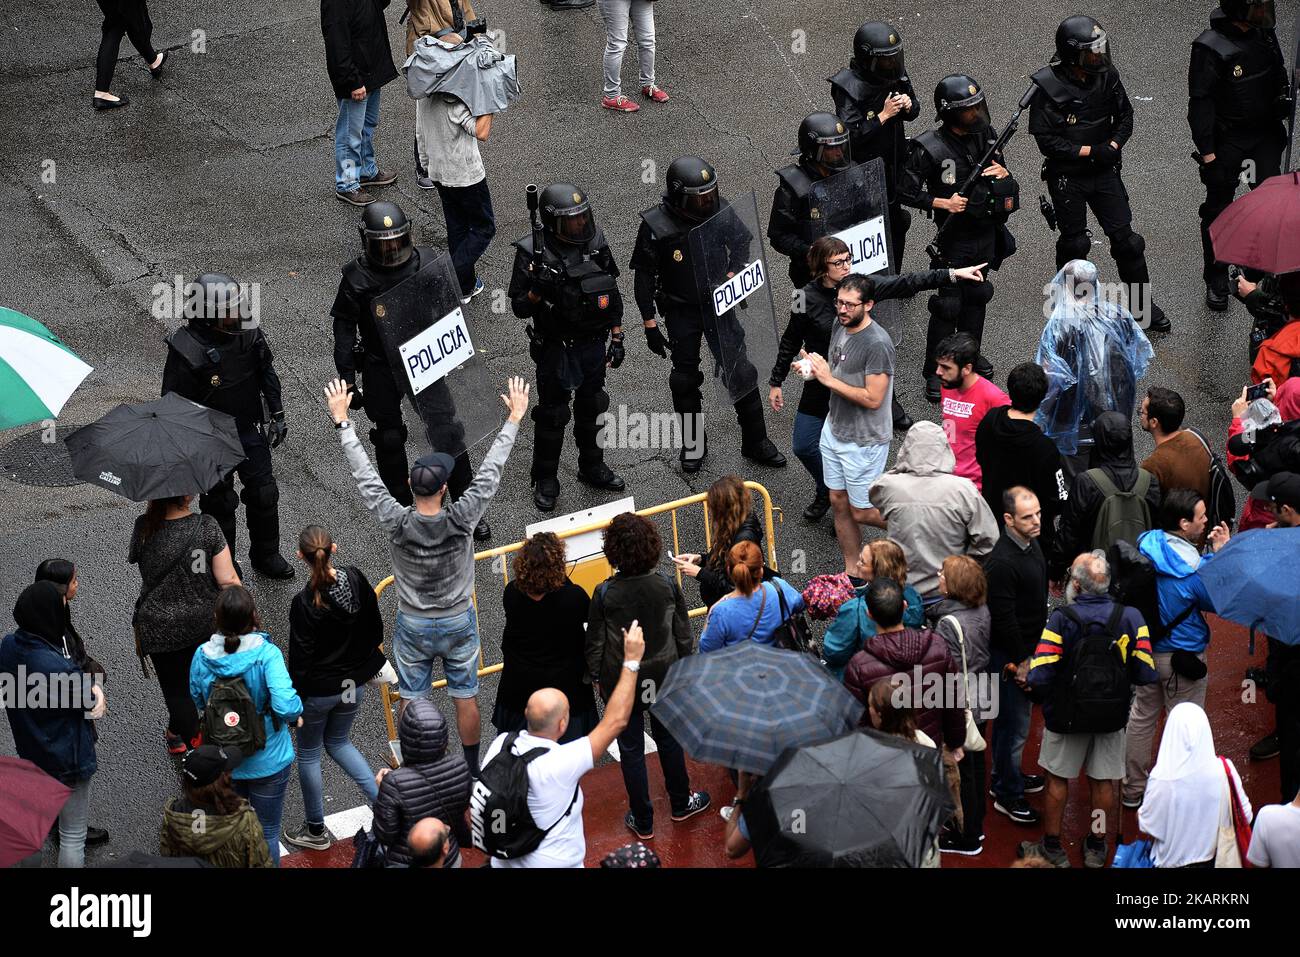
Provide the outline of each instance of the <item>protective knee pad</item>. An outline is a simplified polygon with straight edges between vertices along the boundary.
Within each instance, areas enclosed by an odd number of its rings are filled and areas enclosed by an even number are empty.
[[[576,396],[574,404],[574,415],[580,421],[594,421],[601,415],[607,411],[610,405],[610,397],[606,391],[602,390],[594,394],[586,395],[580,393]]]
[[[986,305],[994,296],[994,287],[992,283],[986,280],[979,283],[962,283],[964,301],[973,305]]]
[[[250,509],[268,509],[274,507],[278,504],[279,494],[278,484],[273,478],[268,484],[254,486],[246,486],[242,489],[240,497],[246,507]]]
[[[669,382],[670,391],[675,394],[690,394],[699,389],[704,381],[704,375],[698,368],[692,369],[686,369],[675,367],[670,371]]]
[[[212,515],[219,520],[224,517],[229,517],[234,515],[238,507],[239,497],[230,483],[222,482],[217,488],[200,496],[200,509],[203,513]]]
[[[568,404],[538,405],[531,414],[531,418],[539,429],[546,429],[562,431],[570,420],[571,414]]]
[[[375,428],[370,429],[369,437],[377,452],[404,451],[408,433],[404,424],[395,427]]]
[[[1124,260],[1137,260],[1144,255],[1146,245],[1144,237],[1134,231],[1129,227],[1109,237],[1112,257],[1118,262]]]
[[[961,295],[954,289],[950,292],[933,294],[928,301],[928,308],[934,321],[948,325],[955,326],[960,315],[961,303]]]
[[[1078,233],[1062,234],[1056,242],[1056,249],[1058,268],[1071,260],[1088,258],[1091,251],[1091,236],[1086,230]]]

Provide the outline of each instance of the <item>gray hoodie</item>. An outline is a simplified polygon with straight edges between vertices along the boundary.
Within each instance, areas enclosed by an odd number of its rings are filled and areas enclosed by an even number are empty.
[[[447,618],[462,614],[468,609],[475,581],[473,532],[498,487],[504,466],[519,430],[516,423],[506,422],[485,456],[473,483],[462,497],[433,516],[421,515],[414,506],[403,506],[390,495],[374,469],[353,427],[339,429],[342,446],[362,498],[389,536],[393,570],[400,612],[424,618]]]
[[[968,479],[954,475],[955,457],[940,426],[930,421],[920,421],[908,431],[894,464],[870,489],[870,500],[887,522],[887,535],[903,547],[909,568],[907,582],[924,598],[938,597],[938,572],[944,559],[951,555],[968,555],[977,559],[991,552],[999,534],[995,518],[975,485]]]

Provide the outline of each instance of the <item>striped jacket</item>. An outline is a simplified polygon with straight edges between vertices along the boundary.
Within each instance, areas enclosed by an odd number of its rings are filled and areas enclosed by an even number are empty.
[[[1031,697],[1043,702],[1044,719],[1048,727],[1052,725],[1052,689],[1056,681],[1069,681],[1068,659],[1079,629],[1060,609],[1052,612],[1031,658],[1028,680]],[[1123,660],[1127,664],[1130,681],[1136,685],[1150,684],[1158,681],[1148,630],[1139,611],[1127,606],[1118,621],[1118,644]],[[1070,607],[1084,624],[1097,621],[1105,625],[1112,613],[1115,604],[1109,596],[1082,595]]]

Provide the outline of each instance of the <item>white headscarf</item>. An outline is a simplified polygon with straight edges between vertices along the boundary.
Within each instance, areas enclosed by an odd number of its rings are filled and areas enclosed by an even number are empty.
[[[1182,702],[1171,710],[1162,735],[1157,760],[1150,776],[1138,817],[1139,827],[1154,838],[1153,859],[1158,867],[1168,868],[1206,861],[1215,858],[1219,828],[1231,826],[1231,808],[1223,763],[1216,755],[1210,726],[1205,712],[1193,702]],[[1231,776],[1247,818],[1251,818],[1252,810],[1233,768]]]

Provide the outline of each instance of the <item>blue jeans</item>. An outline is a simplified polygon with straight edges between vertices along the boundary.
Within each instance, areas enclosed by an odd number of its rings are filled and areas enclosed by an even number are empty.
[[[618,737],[620,765],[634,819],[638,826],[650,830],[653,825],[653,806],[651,801],[645,759],[643,711],[634,711],[626,728]],[[657,746],[666,789],[669,795],[672,814],[684,813],[690,800],[690,786],[682,747],[654,715],[649,714],[650,733]]]
[[[360,187],[360,180],[374,177],[378,171],[373,148],[373,133],[379,121],[380,101],[380,89],[375,89],[362,101],[356,101],[349,98],[339,100],[339,115],[335,126],[336,189],[341,192],[350,192]]]
[[[474,698],[478,690],[477,667],[480,647],[475,611],[472,605],[464,614],[446,618],[419,618],[399,611],[393,633],[393,663],[399,677],[400,696],[407,700],[427,697],[432,686],[433,661],[441,657],[448,684],[448,694],[454,698]]]
[[[1023,752],[1030,728],[1032,702],[1014,681],[1000,677],[1005,666],[1014,662],[1003,652],[993,648],[991,655],[991,671],[999,677],[999,710],[993,721],[991,786],[997,800],[1004,803],[1024,798],[1024,781],[1021,766]]]
[[[496,233],[495,219],[486,177],[477,183],[463,187],[448,187],[438,182],[436,186],[443,208],[447,232],[447,243],[463,296],[468,296],[476,284],[476,263],[487,249]]]
[[[815,481],[817,494],[822,497],[829,493],[823,477],[822,457],[820,450],[820,436],[825,420],[811,415],[797,412],[795,416],[792,440],[793,452]]]
[[[248,800],[261,824],[274,865],[278,868],[280,861],[280,835],[284,800],[292,764],[288,764],[279,771],[265,777],[248,779],[234,779],[232,783],[236,793]]]
[[[77,781],[73,788],[72,792],[60,811],[58,819],[59,841],[58,866],[62,868],[83,868],[89,809],[90,777]]]
[[[377,787],[372,773],[363,756],[350,740],[350,731],[364,698],[365,684],[346,693],[327,696],[304,697],[303,726],[297,731],[298,772],[304,803],[306,821],[311,824],[324,824],[321,754],[323,749],[353,779],[369,804],[373,804],[377,796]]]

